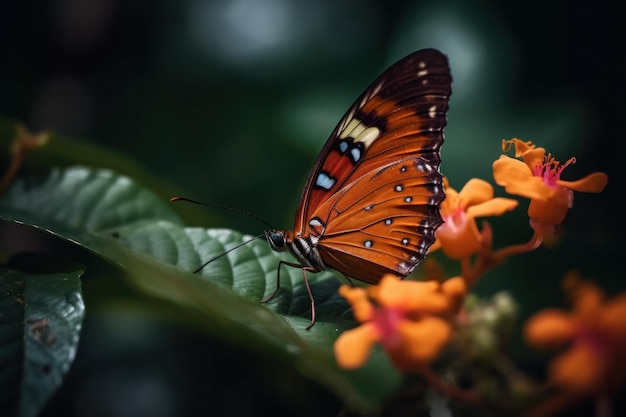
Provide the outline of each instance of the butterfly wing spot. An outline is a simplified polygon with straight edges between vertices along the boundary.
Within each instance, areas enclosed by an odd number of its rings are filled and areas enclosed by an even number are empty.
[[[431,205],[432,206],[438,206],[445,198],[445,193],[443,189],[440,185],[435,184],[431,184],[429,189],[430,195],[430,196],[427,200],[427,204]]]
[[[371,204],[366,206],[362,209],[365,211],[369,211],[372,210],[375,206],[375,204]]]
[[[314,228],[318,227],[322,227],[326,226],[324,224],[319,217],[314,217],[309,221],[309,225]]]
[[[420,70],[422,71],[418,71],[417,76],[419,77],[423,77],[427,75],[428,73],[428,71],[426,70]]]
[[[418,66],[421,70],[422,69],[426,67],[426,63],[424,61],[420,61],[418,64]]]
[[[394,190],[397,192],[402,192],[404,189],[403,185],[399,184],[394,187]]]
[[[385,225],[389,226],[390,225],[392,224],[392,219],[389,218],[385,220]]]
[[[408,196],[406,198],[405,196],[404,202],[407,203],[411,203],[413,199],[412,197]]]
[[[362,142],[364,147],[367,148],[380,136],[381,130],[375,126],[368,126],[356,116],[349,121],[349,122],[339,135],[339,139],[353,138],[354,142]]]
[[[428,114],[430,118],[435,118],[437,115],[437,107],[434,105],[430,107],[429,110]]]
[[[318,237],[324,234],[326,225],[321,219],[321,218],[317,216],[309,220],[309,225],[312,231],[311,235],[317,236]]]
[[[409,238],[403,238],[401,242],[404,246],[407,246],[409,244],[410,240]]]
[[[355,146],[360,144],[361,143],[357,144],[353,144],[355,145],[350,149],[350,156],[353,163],[354,164],[355,164],[361,159],[362,153],[361,149],[357,146]]]
[[[419,158],[415,160],[415,167],[418,172],[425,173],[433,172],[433,165],[429,163],[428,163],[421,158]]]
[[[367,248],[371,248],[373,245],[373,241],[371,240],[366,240],[365,242],[364,240],[363,246]]]
[[[322,189],[327,190],[327,191],[331,189],[336,182],[336,179],[332,177],[326,172],[322,171],[318,175],[316,179],[315,186]]]
[[[425,218],[421,220],[419,225],[417,226],[415,230],[420,234],[424,234],[424,235],[428,234],[433,233],[435,228],[439,226],[438,225],[442,223],[442,221],[438,219],[433,221],[429,221],[429,220]],[[439,210],[436,208],[434,208],[434,210]]]

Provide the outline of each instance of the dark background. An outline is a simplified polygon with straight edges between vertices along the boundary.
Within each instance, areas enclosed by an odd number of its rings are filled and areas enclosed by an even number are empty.
[[[101,0],[9,1],[0,2],[0,114],[22,122],[34,130],[52,129],[71,137],[97,141],[130,154],[155,173],[176,185],[183,195],[254,212],[279,228],[290,228],[301,188],[319,149],[349,105],[381,70],[406,54],[425,47],[437,47],[450,57],[454,80],[442,169],[457,188],[474,175],[491,181],[490,163],[499,156],[501,138],[520,137],[546,147],[562,162],[575,155],[578,163],[565,171],[564,179],[576,179],[596,170],[609,173],[610,184],[601,195],[578,195],[563,227],[571,241],[558,251],[537,253],[523,272],[525,281],[515,287],[521,300],[541,293],[558,294],[560,276],[572,266],[601,281],[611,293],[621,288],[624,224],[620,193],[624,188],[624,93],[626,16],[618,2],[523,1],[519,2],[481,1],[324,0],[144,1]],[[87,319],[83,341],[69,380],[47,413],[86,415],[181,415],[212,411],[216,414],[289,413],[316,415],[334,411],[339,404],[329,394],[255,357],[241,361],[243,353],[174,329],[164,334],[140,320],[138,326],[149,330],[140,342],[110,325],[120,318],[110,313]],[[262,232],[262,224],[227,213],[213,213],[205,227],[228,227],[254,234]],[[97,335],[108,325],[108,336],[119,349],[100,355]],[[509,226],[513,243],[529,232],[520,208],[520,226]],[[189,367],[181,358],[207,357],[192,375],[179,370]],[[505,286],[500,276],[479,288],[486,292]],[[540,271],[554,273],[550,283]],[[190,345],[205,354],[189,354]],[[167,404],[150,408],[158,398]],[[100,398],[102,414],[94,412]]]

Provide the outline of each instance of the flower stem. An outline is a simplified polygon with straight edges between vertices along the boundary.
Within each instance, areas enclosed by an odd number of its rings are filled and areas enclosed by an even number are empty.
[[[419,373],[426,381],[430,385],[441,394],[453,399],[472,404],[480,404],[480,399],[475,392],[462,389],[447,383],[442,380],[439,375],[429,368],[423,368]]]
[[[536,249],[542,244],[544,235],[548,231],[544,225],[538,224],[531,224],[534,231],[533,235],[529,241],[525,243],[508,246],[492,252],[489,247],[479,253],[473,266],[470,263],[469,258],[462,260],[462,274],[468,287],[472,287],[485,272],[493,267],[502,263],[507,258],[511,256],[528,252]]]

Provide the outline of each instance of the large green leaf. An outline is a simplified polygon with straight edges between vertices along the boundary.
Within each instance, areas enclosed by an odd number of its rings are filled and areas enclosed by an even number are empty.
[[[331,346],[338,333],[354,325],[347,303],[336,294],[341,281],[329,273],[307,274],[315,298],[318,322],[310,331],[304,330],[310,322],[310,302],[300,269],[285,266],[281,268],[280,290],[277,296],[265,305],[258,302],[272,293],[276,287],[277,270],[280,259],[293,260],[273,253],[264,241],[255,239],[208,264],[197,274],[191,273],[207,261],[252,238],[230,230],[185,228],[166,200],[158,197],[131,180],[107,170],[74,167],[52,170],[48,176],[19,178],[0,200],[0,218],[32,226],[79,245],[123,268],[132,282],[147,292],[183,306],[197,326],[213,334],[283,358],[304,374],[333,390],[352,406],[368,409],[378,404],[386,394],[398,384],[399,378],[381,354],[375,354],[369,366],[358,372],[344,372],[337,369],[332,354]]]
[[[48,138],[45,146],[29,151],[28,158],[21,162],[30,170],[47,172],[52,167],[63,167],[79,165],[109,169],[126,176],[143,185],[165,200],[174,194],[184,192],[179,185],[175,186],[153,174],[139,162],[120,150],[110,148],[103,144],[94,141],[75,139],[64,136],[54,131],[46,131]],[[0,115],[0,148],[9,150],[18,132],[18,128],[15,122]],[[187,221],[204,224],[208,222],[210,212],[201,207],[193,205],[178,206],[178,212],[182,214]]]
[[[78,344],[80,331],[84,315],[84,306],[81,292],[80,271],[69,273],[42,275],[27,274],[5,268],[0,270],[0,409],[4,415],[27,416],[34,416],[38,414],[52,395],[60,386],[74,358]]]

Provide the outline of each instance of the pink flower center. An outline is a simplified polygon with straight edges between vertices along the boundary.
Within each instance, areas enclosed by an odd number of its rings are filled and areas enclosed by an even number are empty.
[[[601,352],[605,350],[609,344],[605,335],[595,329],[591,327],[581,327],[578,331],[575,337],[576,341],[583,343],[589,346],[596,351]]]
[[[443,215],[444,223],[440,229],[446,230],[453,233],[463,229],[466,221],[466,215],[465,211],[459,201],[459,204],[456,209]]]
[[[399,335],[397,329],[400,322],[406,319],[406,314],[403,309],[378,306],[374,311],[372,322],[380,334],[381,344],[384,346],[392,346],[398,343],[399,339]]]
[[[532,170],[533,176],[541,177],[544,183],[551,188],[557,188],[556,180],[560,180],[561,174],[566,167],[571,164],[576,162],[575,157],[572,157],[563,164],[561,164],[550,155],[546,155],[544,159],[543,163],[536,165]]]

